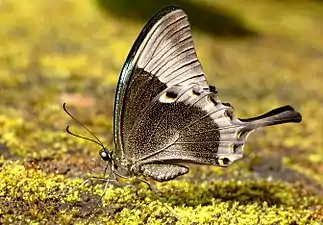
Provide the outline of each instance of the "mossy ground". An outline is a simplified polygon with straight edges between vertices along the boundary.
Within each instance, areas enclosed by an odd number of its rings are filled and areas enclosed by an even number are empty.
[[[234,106],[239,117],[253,116],[284,104],[291,104],[303,114],[302,124],[290,124],[265,129],[252,134],[245,148],[245,158],[226,169],[202,166],[193,166],[189,174],[178,180],[165,183],[154,183],[163,196],[158,198],[143,184],[133,181],[128,185],[124,185],[127,181],[121,182],[122,188],[110,187],[97,208],[96,203],[104,191],[100,184],[79,187],[92,168],[91,158],[98,158],[99,146],[68,136],[65,132],[65,126],[72,122],[62,110],[62,103],[67,102],[70,109],[80,120],[100,137],[108,147],[112,147],[112,117],[114,90],[120,69],[133,42],[149,15],[169,1],[123,1],[117,4],[110,1],[71,0],[51,1],[34,0],[32,5],[29,1],[1,0],[0,5],[0,187],[0,224],[18,223],[101,224],[211,224],[323,224],[323,94],[322,90],[323,84],[323,4],[319,1],[248,1],[231,0],[227,1],[173,1],[186,10],[191,19],[197,51],[210,83],[216,85],[223,101],[229,102]],[[103,174],[101,169],[91,172],[98,175]],[[85,132],[79,128],[73,126],[75,132]]]

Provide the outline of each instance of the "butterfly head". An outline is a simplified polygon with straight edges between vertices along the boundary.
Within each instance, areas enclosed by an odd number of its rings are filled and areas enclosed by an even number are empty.
[[[113,160],[113,151],[112,149],[108,149],[104,147],[99,151],[99,154],[102,160],[108,162],[112,162]]]
[[[112,171],[117,169],[118,167],[115,162],[116,160],[114,156],[115,156],[113,151],[112,149],[108,149],[103,146],[99,152],[99,154],[102,160],[107,163],[107,167],[109,167]]]

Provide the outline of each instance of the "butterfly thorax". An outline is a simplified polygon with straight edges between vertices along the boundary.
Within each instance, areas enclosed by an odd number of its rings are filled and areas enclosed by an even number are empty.
[[[130,170],[131,165],[130,165],[128,161],[124,159],[119,159],[121,160],[116,161],[115,168],[115,173],[124,177],[131,177],[132,175],[131,171]]]

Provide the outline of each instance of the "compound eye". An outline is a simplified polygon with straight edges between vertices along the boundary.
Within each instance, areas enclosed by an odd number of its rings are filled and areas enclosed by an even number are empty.
[[[109,159],[111,158],[109,153],[108,153],[106,149],[101,149],[99,153],[100,157],[105,161],[111,160]]]

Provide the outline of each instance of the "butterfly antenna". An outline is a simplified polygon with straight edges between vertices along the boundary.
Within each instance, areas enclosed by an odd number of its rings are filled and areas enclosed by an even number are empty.
[[[97,140],[94,140],[90,138],[76,134],[70,131],[69,126],[66,127],[66,132],[73,136],[86,140],[93,142],[105,148],[103,144],[97,136],[84,125],[77,120],[67,109],[66,107],[66,103],[63,103],[63,108],[67,115],[68,115],[78,124],[82,127],[96,139]]]
[[[76,134],[70,131],[70,126],[67,126],[66,128],[66,132],[71,135],[76,137],[79,138],[90,141],[99,145],[103,147],[105,147],[100,143],[102,142],[99,142],[90,138]]]

